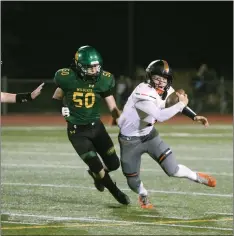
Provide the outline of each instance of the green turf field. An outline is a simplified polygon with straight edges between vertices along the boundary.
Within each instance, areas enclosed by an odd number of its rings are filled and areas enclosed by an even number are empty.
[[[121,189],[130,196],[132,202],[130,206],[121,206],[106,190],[102,193],[98,192],[94,187],[92,180],[86,171],[87,167],[79,158],[73,149],[67,138],[65,129],[61,127],[56,128],[50,127],[2,127],[1,173],[1,223],[2,235],[123,235],[233,235],[233,219],[233,127],[228,125],[214,125],[206,129],[199,125],[183,126],[171,126],[163,124],[158,126],[161,136],[171,147],[177,158],[178,162],[187,166],[194,170],[209,173],[217,178],[217,188],[210,188],[187,180],[167,177],[157,164],[147,155],[142,156],[142,169],[141,176],[145,186],[149,191],[151,201],[156,207],[152,210],[143,210],[138,206],[137,195],[130,191],[120,169],[111,174],[113,178]],[[108,128],[119,154],[119,148],[117,138],[117,128]]]

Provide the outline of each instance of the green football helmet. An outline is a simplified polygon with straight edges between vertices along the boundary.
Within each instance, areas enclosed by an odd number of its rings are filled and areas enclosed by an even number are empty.
[[[74,57],[76,69],[78,74],[83,80],[88,81],[96,82],[102,72],[102,66],[103,64],[101,56],[98,51],[94,48],[90,46],[86,45],[88,46],[83,46],[78,49],[75,55],[75,59]]]

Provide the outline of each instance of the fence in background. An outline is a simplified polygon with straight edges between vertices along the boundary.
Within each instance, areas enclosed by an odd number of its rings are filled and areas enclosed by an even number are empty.
[[[181,79],[175,79],[173,83],[173,88],[183,88],[188,93],[190,102],[189,105],[192,108],[197,112],[209,113],[224,114],[232,114],[233,108],[233,80],[225,80],[223,76],[217,80],[208,82],[208,86],[211,90],[197,96],[194,93],[192,89],[187,75],[181,76],[178,72],[176,77]],[[10,92],[15,93],[33,91],[40,83],[45,82],[43,92],[33,103],[21,104],[2,104],[1,115],[9,115],[15,113],[30,113],[51,114],[59,112],[52,102],[52,96],[56,88],[54,84],[52,79],[8,79],[4,76],[1,81],[1,91],[6,92]],[[130,80],[130,84],[132,83],[128,92],[123,92],[125,87],[129,86],[129,81],[127,85],[127,79],[122,79],[116,78],[116,93],[115,95],[120,109],[126,101],[127,96],[131,93],[132,89],[142,80]],[[102,114],[108,113],[108,110],[103,101],[101,109]]]

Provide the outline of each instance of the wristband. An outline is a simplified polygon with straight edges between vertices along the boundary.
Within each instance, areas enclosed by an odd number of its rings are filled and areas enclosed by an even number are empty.
[[[16,103],[22,103],[30,101],[32,101],[31,93],[30,92],[28,93],[20,93],[16,94]]]
[[[197,114],[191,109],[187,106],[182,110],[182,114],[186,115],[187,116],[193,120],[194,120],[195,116],[197,116]]]

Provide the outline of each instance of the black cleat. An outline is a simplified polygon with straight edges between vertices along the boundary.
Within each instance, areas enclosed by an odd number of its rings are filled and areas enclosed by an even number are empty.
[[[94,180],[94,184],[97,190],[101,192],[103,192],[105,188],[101,181],[101,180],[98,179],[94,177],[92,172],[90,171],[92,170],[87,170],[89,174],[93,179]]]
[[[115,190],[110,192],[116,200],[120,203],[124,205],[129,205],[130,203],[130,198],[120,190],[117,188]]]

